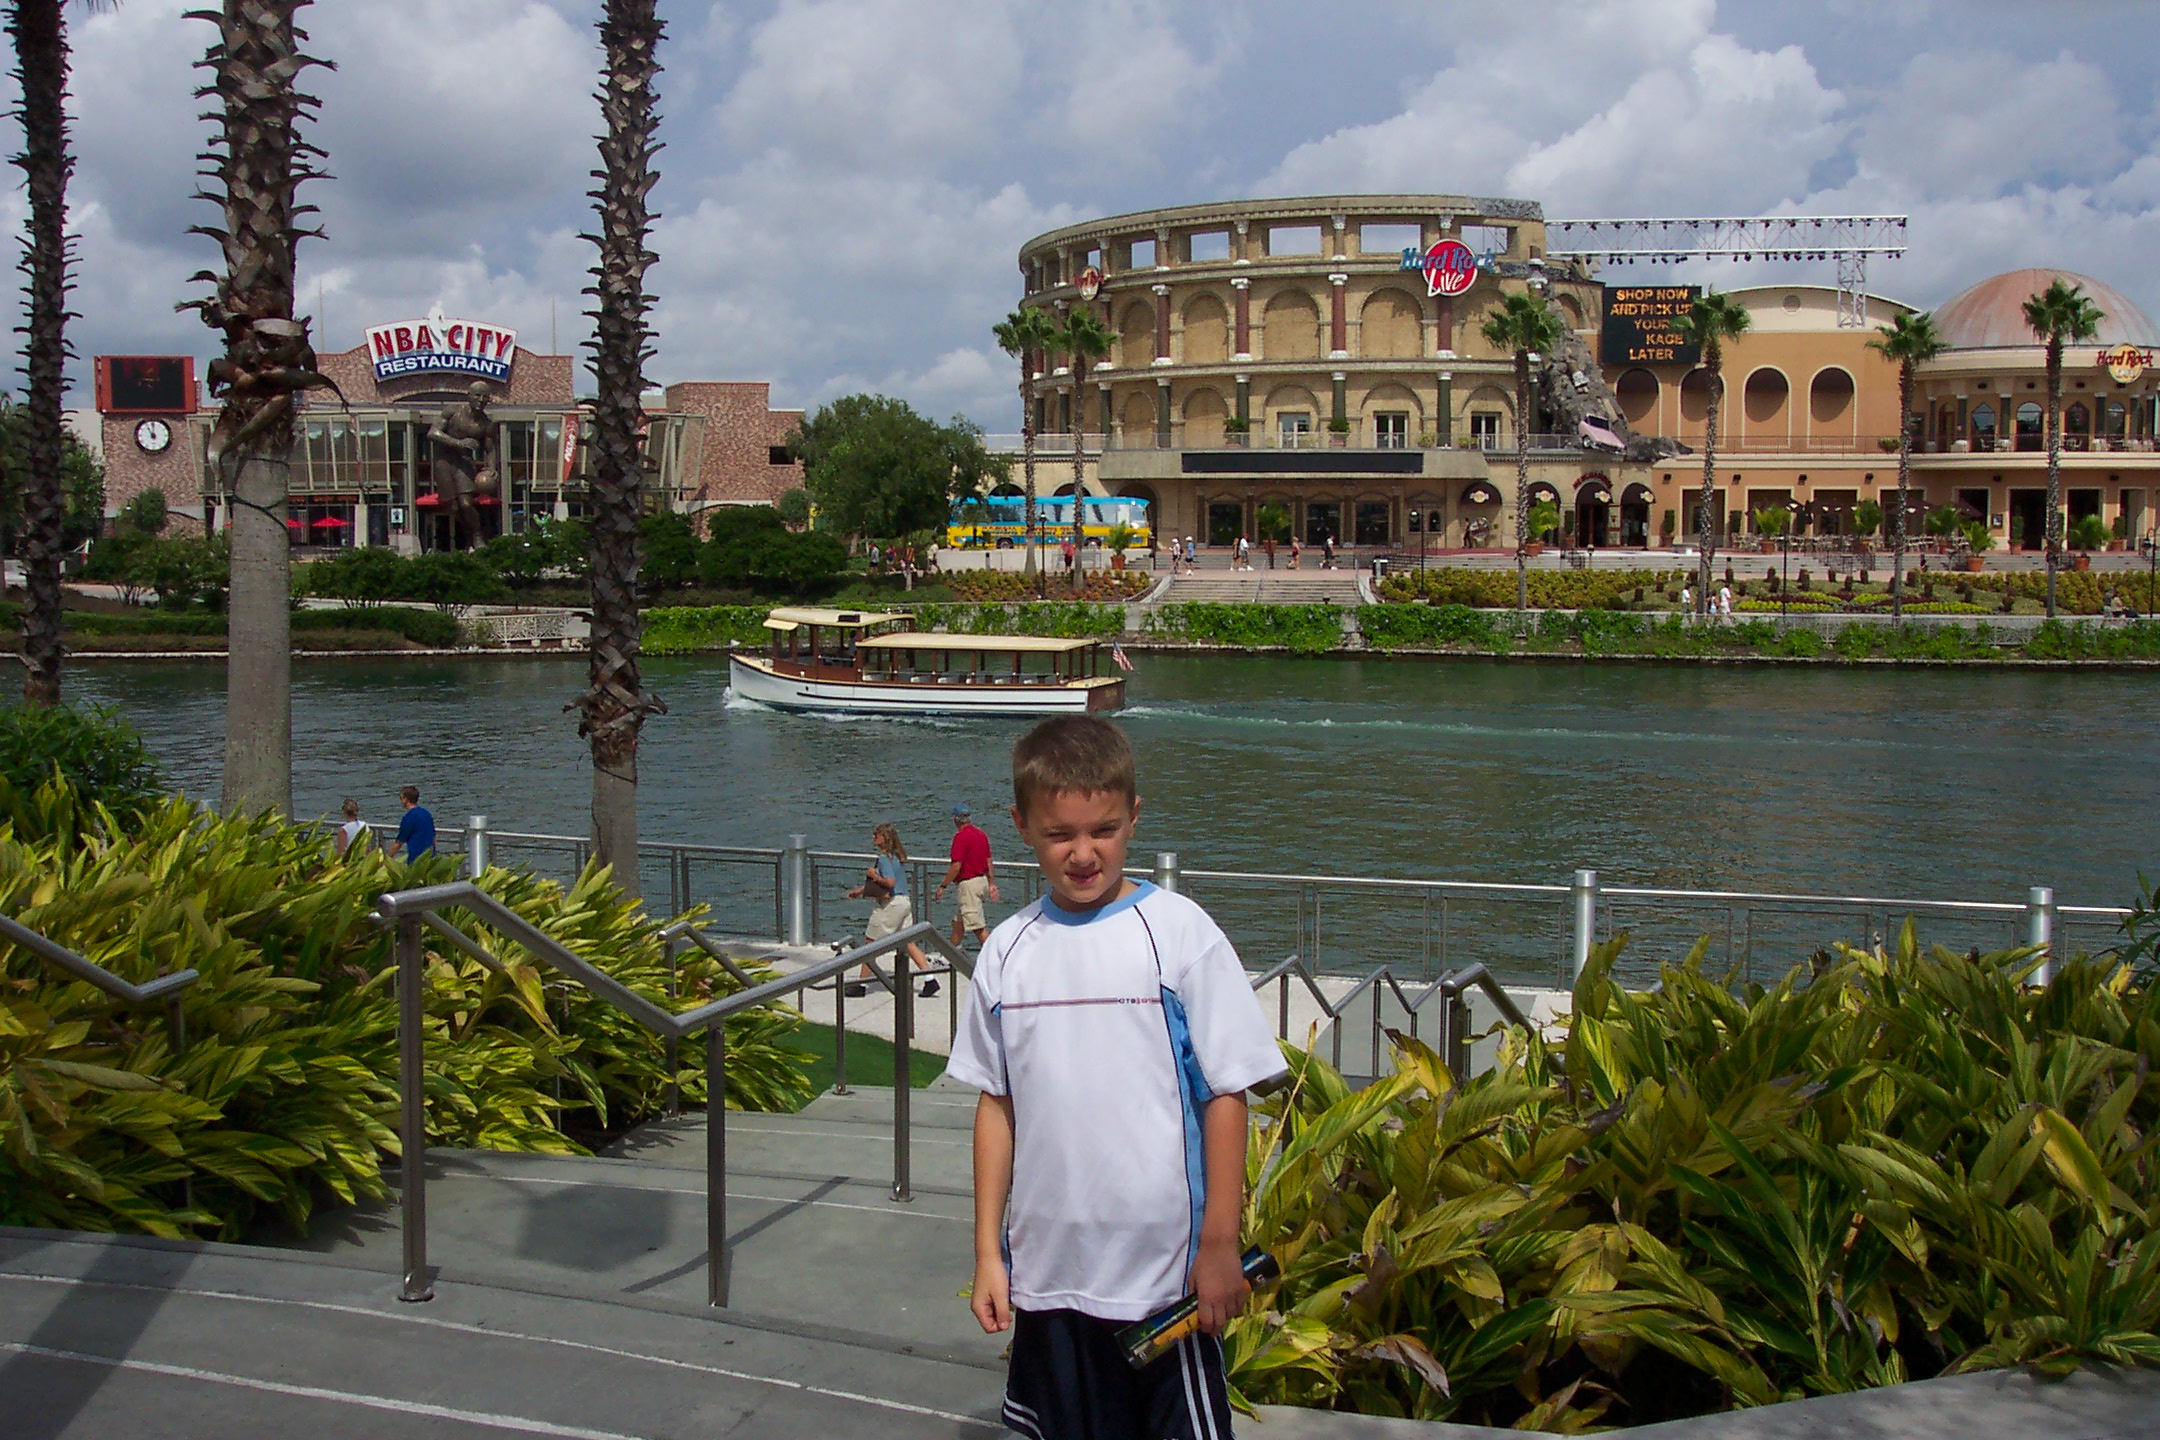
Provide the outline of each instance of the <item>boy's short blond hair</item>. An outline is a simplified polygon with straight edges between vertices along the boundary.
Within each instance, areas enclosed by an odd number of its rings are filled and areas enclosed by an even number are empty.
[[[1024,818],[1034,798],[1064,792],[1121,795],[1129,808],[1137,799],[1135,758],[1127,736],[1115,724],[1090,715],[1057,716],[1038,723],[1016,745],[1013,752],[1014,803]]]

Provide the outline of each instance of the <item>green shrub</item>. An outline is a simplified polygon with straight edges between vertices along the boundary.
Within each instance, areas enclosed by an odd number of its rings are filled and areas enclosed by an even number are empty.
[[[2095,625],[2054,620],[2043,622],[2023,648],[2028,658],[2048,660],[2160,660],[2160,621],[2142,620],[2119,625]]]
[[[912,607],[917,628],[928,631],[941,630],[957,634],[1038,636],[1060,638],[1114,637],[1124,632],[1125,614],[1123,605],[1067,601],[1047,601],[1005,605],[916,605]]]
[[[642,649],[647,655],[676,655],[726,648],[731,641],[741,646],[764,647],[772,634],[762,625],[771,608],[762,606],[712,606],[708,607],[660,607],[643,612]]]
[[[357,611],[312,609],[293,612],[289,622],[295,635],[321,631],[378,631],[395,635],[432,648],[452,648],[460,643],[460,629],[456,618],[440,611],[394,606],[378,606]]]
[[[133,817],[163,797],[161,773],[141,738],[117,715],[107,710],[15,705],[0,711],[0,786],[19,826],[25,818],[18,801],[27,799],[56,779],[79,807],[102,806],[122,820]],[[27,839],[32,830],[18,830]]]
[[[2026,987],[2033,953],[1923,953],[1909,923],[1887,952],[1840,948],[1765,988],[1704,973],[1705,941],[1647,992],[1623,992],[1609,977],[1626,936],[1595,951],[1557,1036],[1506,1034],[1495,1070],[1465,1082],[1415,1039],[1396,1036],[1396,1073],[1358,1091],[1314,1057],[1289,1050],[1293,1082],[1256,1105],[1245,1235],[1283,1265],[1225,1336],[1231,1382],[1242,1400],[1571,1433],[2016,1364],[2057,1376],[2088,1362],[2160,1363],[2160,1183],[2147,1139],[2160,1124],[2160,1081],[2147,1063],[2160,1023],[2151,979],[2121,961],[2068,960],[2047,987]]]
[[[1530,607],[1536,609],[1620,608],[1636,589],[1662,589],[1677,572],[1658,570],[1603,571],[1531,570],[1527,577]],[[1380,582],[1379,593],[1385,601],[1405,602],[1423,598],[1435,605],[1460,604],[1481,608],[1513,608],[1516,600],[1516,577],[1512,571],[1467,569],[1453,567],[1395,573]]]
[[[1380,649],[1452,645],[1486,649],[1504,649],[1510,641],[1502,619],[1462,604],[1431,605],[1384,604],[1363,606],[1356,611],[1357,625],[1369,644]]]
[[[1308,605],[1227,604],[1190,602],[1162,605],[1147,615],[1147,633],[1154,637],[1188,643],[1206,643],[1242,647],[1282,647],[1301,654],[1320,654],[1343,643],[1342,608],[1330,604]]]
[[[452,877],[456,861],[439,857],[408,868],[367,847],[339,861],[322,830],[265,819],[221,819],[176,798],[148,812],[133,831],[68,850],[0,833],[0,910],[135,983],[185,967],[203,976],[182,998],[188,1049],[176,1055],[158,1018],[134,1014],[7,946],[0,958],[0,1223],[235,1239],[271,1215],[299,1227],[322,1201],[383,1197],[382,1167],[395,1155],[396,1026],[390,936],[369,923],[375,897],[386,890]],[[577,1153],[562,1123],[591,1133],[654,1113],[666,1082],[663,1044],[579,987],[549,997],[529,955],[455,911],[448,916],[504,962],[497,974],[426,931],[429,960],[427,1090],[430,1143]],[[736,987],[718,965],[696,956],[681,964],[678,1000],[668,1000],[657,922],[593,870],[569,888],[522,873],[488,870],[480,884],[523,917],[642,994],[677,1009]],[[748,1107],[792,1108],[808,1097],[802,1056],[784,1046],[791,1012],[763,1008],[729,1023],[730,1100]],[[702,1046],[683,1046],[686,1099],[703,1098]]]

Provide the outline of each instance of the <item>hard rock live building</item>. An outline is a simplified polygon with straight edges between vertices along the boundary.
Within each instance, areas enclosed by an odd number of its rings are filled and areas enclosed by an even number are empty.
[[[1150,500],[1159,532],[1218,546],[1270,534],[1388,548],[1512,548],[1517,446],[1528,446],[1531,495],[1559,506],[1563,544],[1648,549],[1691,539],[1698,505],[1709,376],[1668,326],[1690,290],[1602,283],[1578,263],[1546,255],[1543,213],[1535,202],[1442,195],[1365,195],[1199,205],[1140,212],[1066,227],[1030,240],[1019,253],[1025,303],[1058,311],[1093,304],[1116,335],[1113,351],[1082,376],[1055,354],[1039,358],[1035,426],[1045,456],[1068,455],[1078,430],[1089,490]],[[2098,339],[2065,353],[2063,491],[2069,519],[2099,513],[2127,544],[2150,532],[2156,486],[2154,326],[2111,285],[2067,272],[2028,269],[1981,280],[1935,310],[1949,351],[1923,369],[1908,424],[1915,438],[1909,534],[1920,535],[1922,512],[1947,506],[1988,524],[1997,549],[2038,549],[2045,534],[2044,352],[2019,313],[2023,300],[2062,273],[2107,312]],[[1850,534],[1861,501],[1894,507],[1900,421],[1897,370],[1867,347],[1881,324],[1913,307],[1870,295],[1864,327],[1842,322],[1835,288],[1770,284],[1730,292],[1752,315],[1752,330],[1725,350],[1713,523],[1727,540],[1752,533],[1755,512],[1784,507],[1810,535]],[[1504,294],[1542,293],[1568,333],[1536,366],[1532,417],[1517,416],[1512,356],[1489,345],[1480,329]],[[1071,474],[1054,460],[1037,477],[1047,491]]]

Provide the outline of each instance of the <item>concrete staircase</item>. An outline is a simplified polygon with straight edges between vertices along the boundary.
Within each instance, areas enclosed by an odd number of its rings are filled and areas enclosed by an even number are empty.
[[[433,1150],[429,1156],[430,1255],[438,1268],[434,1301],[400,1303],[398,1215],[387,1205],[326,1213],[306,1240],[261,1246],[194,1244],[0,1227],[0,1434],[11,1440],[300,1435],[356,1440],[445,1440],[534,1435],[596,1440],[702,1437],[936,1440],[998,1436],[1005,1336],[983,1336],[959,1295],[973,1269],[968,1137],[975,1097],[942,1084],[912,1093],[913,1201],[891,1200],[891,1090],[824,1096],[797,1115],[729,1115],[728,1186],[734,1309],[704,1305],[705,1132],[696,1115],[645,1126],[600,1157],[559,1157]],[[1644,1440],[1818,1440],[1865,1433],[1909,1440],[2122,1440],[2150,1435],[2160,1407],[2160,1370],[2037,1383],[2014,1371],[1966,1376],[1630,1431]],[[1238,1431],[1250,1440],[1498,1440],[1505,1432],[1269,1408]]]
[[[1246,603],[1301,604],[1330,603],[1348,606],[1362,603],[1358,585],[1359,573],[1350,569],[1320,570],[1315,566],[1309,568],[1243,571],[1209,570],[1174,578],[1159,603]]]

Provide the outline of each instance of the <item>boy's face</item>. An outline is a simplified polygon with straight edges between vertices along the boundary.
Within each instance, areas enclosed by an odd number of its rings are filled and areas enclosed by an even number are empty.
[[[1095,909],[1118,897],[1124,886],[1125,860],[1140,806],[1136,797],[1129,805],[1123,796],[1109,792],[1062,791],[1034,797],[1026,812],[1013,808],[1014,823],[1024,841],[1033,849],[1055,904],[1068,912]]]

